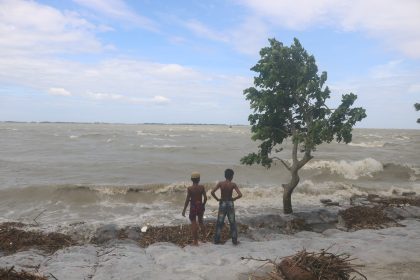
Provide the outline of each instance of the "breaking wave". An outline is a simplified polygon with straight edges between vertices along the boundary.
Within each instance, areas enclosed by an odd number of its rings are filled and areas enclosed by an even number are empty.
[[[385,147],[383,146],[387,143],[386,142],[380,141],[374,141],[370,142],[365,142],[357,143],[351,142],[347,144],[350,146],[362,147],[367,148],[372,148]]]
[[[358,161],[347,161],[343,160],[339,161],[334,161],[322,160],[318,161],[310,162],[303,167],[303,169],[321,169],[328,170],[332,174],[337,174],[347,179],[356,180],[361,177],[366,176],[372,177],[374,173],[383,171],[383,164],[380,162],[372,158],[368,158]]]

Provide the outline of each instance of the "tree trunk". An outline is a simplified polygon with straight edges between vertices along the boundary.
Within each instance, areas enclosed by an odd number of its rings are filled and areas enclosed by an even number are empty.
[[[287,184],[283,184],[284,193],[283,194],[283,205],[284,213],[287,214],[293,213],[292,205],[291,200],[291,196],[293,192],[293,191],[298,184],[299,182],[298,170],[292,170],[291,173],[292,177],[290,182]]]
[[[292,129],[293,138],[292,158],[292,162],[293,162],[291,166],[285,165],[291,174],[291,181],[287,184],[283,184],[284,193],[283,194],[283,203],[284,213],[287,214],[293,213],[291,198],[293,191],[298,184],[300,179],[298,174],[298,170],[304,166],[308,161],[312,159],[311,153],[311,149],[306,149],[303,158],[299,160],[297,155],[298,151],[298,147],[299,143],[297,139],[297,133],[295,128],[293,124]]]

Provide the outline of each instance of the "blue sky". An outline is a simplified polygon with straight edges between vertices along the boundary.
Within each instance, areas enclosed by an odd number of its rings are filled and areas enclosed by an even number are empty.
[[[342,94],[352,92],[358,95],[357,105],[366,108],[368,116],[358,127],[375,128],[420,128],[416,122],[420,113],[414,110],[413,104],[420,101],[420,0],[342,0],[296,0],[292,1],[274,0],[155,1],[149,0],[127,1],[117,0],[30,1],[0,0],[0,121],[56,121],[137,123],[152,122],[175,123],[211,123],[246,124],[250,109],[242,91],[252,85],[254,73],[249,70],[259,59],[259,50],[268,44],[267,39],[273,37],[289,46],[295,36],[306,49],[315,56],[320,71],[328,71],[328,85],[332,90],[331,107],[338,103]]]

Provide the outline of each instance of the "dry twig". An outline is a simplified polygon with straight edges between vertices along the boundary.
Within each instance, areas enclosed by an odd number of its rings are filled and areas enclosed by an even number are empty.
[[[326,251],[332,247],[325,250],[324,249],[319,252],[308,252],[304,249],[300,251],[295,255],[282,258],[280,262],[274,261],[270,259],[260,259],[249,257],[242,257],[241,259],[260,261],[273,265],[272,271],[263,276],[255,276],[255,274],[250,275],[250,279],[263,280],[283,280],[306,279],[329,280],[342,280],[359,279],[368,279],[356,269],[363,266],[350,263],[356,259],[354,258],[350,258],[350,255],[344,253],[340,254],[334,254]]]

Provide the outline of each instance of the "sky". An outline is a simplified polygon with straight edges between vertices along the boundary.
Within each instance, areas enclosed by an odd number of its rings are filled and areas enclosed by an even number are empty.
[[[40,1],[0,0],[0,121],[50,121],[73,122],[150,123],[193,123],[248,124],[249,104],[242,91],[253,85],[253,77],[257,74],[249,69],[259,61],[259,49],[268,46],[268,38],[274,38],[289,46],[296,36],[309,54],[314,54],[319,70],[328,72],[327,84],[332,91],[329,105],[333,107],[339,103],[342,94],[352,92],[359,96],[356,105],[366,108],[368,117],[356,126],[366,128],[420,128],[416,121],[420,116],[413,105],[420,100],[420,0],[229,0],[131,0],[46,0]]]

